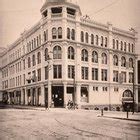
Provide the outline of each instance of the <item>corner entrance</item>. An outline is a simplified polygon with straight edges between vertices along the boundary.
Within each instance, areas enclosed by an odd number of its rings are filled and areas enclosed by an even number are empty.
[[[54,107],[64,107],[64,91],[63,86],[52,86],[52,99],[54,103]]]

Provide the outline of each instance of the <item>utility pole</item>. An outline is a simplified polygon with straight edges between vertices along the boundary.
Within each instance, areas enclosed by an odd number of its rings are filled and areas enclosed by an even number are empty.
[[[135,94],[135,68],[133,63],[133,113],[131,114],[134,114],[135,106],[134,96]]]
[[[51,68],[50,61],[51,59],[49,55],[47,57],[48,67],[47,71],[48,79],[48,84],[47,82],[48,86],[48,97],[47,101],[48,100],[47,104],[48,103],[47,107],[48,111],[50,107],[50,99],[49,101],[50,97],[51,92],[50,94],[49,92],[50,92],[49,88],[50,84],[50,80],[49,73]],[[45,102],[45,104],[46,104],[46,103]]]
[[[74,92],[73,98],[73,102],[74,108],[75,110],[75,100],[76,88],[76,84],[75,73],[75,69],[74,72],[73,76],[74,80],[74,83],[73,84],[74,90],[73,94]]]

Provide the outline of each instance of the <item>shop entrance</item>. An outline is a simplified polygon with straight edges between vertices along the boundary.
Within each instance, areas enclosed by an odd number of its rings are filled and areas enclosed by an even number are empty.
[[[134,107],[133,93],[129,90],[125,90],[127,91],[124,91],[122,99],[122,104],[124,112],[125,111],[133,111]]]
[[[54,107],[64,107],[64,91],[63,86],[52,86],[52,100],[54,103]]]

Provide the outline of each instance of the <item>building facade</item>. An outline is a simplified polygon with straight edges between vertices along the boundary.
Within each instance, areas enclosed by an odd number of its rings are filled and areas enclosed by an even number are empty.
[[[138,73],[137,78],[138,83],[136,87],[136,90],[137,94],[136,92],[138,105],[137,108],[137,110],[140,111],[140,53],[137,60],[137,67],[138,65],[137,70],[137,75]]]
[[[8,51],[4,52],[1,58],[2,86],[3,96],[3,100],[10,104],[32,105],[39,106],[49,105],[51,107],[66,107],[67,102],[71,100],[78,104],[82,108],[91,108],[97,110],[103,108],[106,110],[125,110],[127,105],[132,109],[135,101],[135,106],[137,105],[136,94],[133,95],[134,90],[133,85],[133,78],[136,85],[137,80],[133,77],[133,73],[137,64],[136,59],[135,49],[136,35],[134,31],[126,31],[113,27],[112,23],[103,24],[93,21],[87,16],[82,16],[80,8],[78,5],[67,0],[46,0],[40,11],[42,16],[41,20],[37,24],[27,31],[23,32],[19,38],[8,48]]]

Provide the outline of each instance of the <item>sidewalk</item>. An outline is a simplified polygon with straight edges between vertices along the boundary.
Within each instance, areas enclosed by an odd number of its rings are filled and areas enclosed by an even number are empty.
[[[103,117],[101,114],[97,117],[102,117],[115,119],[126,120],[135,121],[139,121],[140,123],[140,113],[136,113],[136,111],[133,115],[132,112],[129,112],[128,115],[128,119],[127,116],[127,112],[122,112],[108,111],[104,111],[103,113]]]

